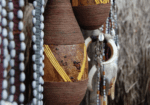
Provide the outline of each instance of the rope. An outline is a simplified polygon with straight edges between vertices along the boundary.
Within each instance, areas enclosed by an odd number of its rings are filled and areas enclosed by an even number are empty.
[[[72,82],[68,75],[66,73],[60,65],[55,57],[52,52],[49,46],[48,45],[44,45],[44,49],[45,47],[44,51],[49,60],[60,75],[63,79],[65,82]],[[81,68],[81,72],[79,74],[77,78],[79,80],[81,80],[82,76],[84,72],[85,65],[86,59],[86,48],[84,45],[84,56],[83,63]]]

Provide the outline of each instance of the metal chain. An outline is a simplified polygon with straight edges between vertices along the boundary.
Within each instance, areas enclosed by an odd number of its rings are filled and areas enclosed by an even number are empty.
[[[33,46],[34,54],[32,57],[33,63],[34,61],[33,68],[34,72],[33,75],[33,79],[34,79],[32,83],[33,93],[34,98],[33,99],[32,104],[35,105],[43,105],[43,93],[42,93],[44,89],[42,85],[44,84],[44,81],[42,77],[44,74],[44,69],[43,71],[44,66],[43,59],[44,61],[44,57],[43,52],[44,51],[43,42],[44,32],[42,31],[44,28],[44,22],[43,24],[44,19],[43,12],[44,14],[44,9],[45,1],[43,0],[36,0],[33,2],[34,10],[32,12],[33,18],[33,22],[34,26],[33,29],[33,33],[34,35],[32,36],[32,40],[34,44]]]

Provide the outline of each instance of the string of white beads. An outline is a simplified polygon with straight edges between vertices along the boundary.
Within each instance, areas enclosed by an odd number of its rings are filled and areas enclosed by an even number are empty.
[[[25,42],[25,36],[23,32],[24,25],[23,22],[23,9],[25,4],[23,3],[25,3],[24,0],[19,0],[19,5],[20,9],[17,11],[17,15],[18,19],[20,19],[19,23],[18,24],[18,28],[20,32],[19,36],[20,42],[20,50],[21,50],[19,55],[19,59],[20,63],[19,62],[20,77],[20,83],[21,81],[20,86],[20,90],[19,101],[22,105],[24,102],[25,98],[24,93],[26,89],[25,87],[25,83],[24,83],[26,78],[25,71],[24,73],[25,67],[24,61],[25,59],[25,55],[24,55],[26,47]]]
[[[105,33],[108,34],[109,34],[109,16],[106,20],[106,28]]]
[[[7,46],[8,48],[8,42],[7,35],[8,35],[6,27],[7,25],[7,19],[6,21],[7,12],[5,8],[6,8],[6,0],[2,0],[1,2],[2,10],[1,8],[2,12],[1,10],[2,20],[2,33],[3,39],[4,39],[2,43],[3,43],[3,69],[4,67],[3,76],[4,80],[2,82],[2,95],[1,93],[2,98],[1,105],[3,101],[5,102],[7,100],[8,96],[7,88],[8,88],[7,74],[8,60],[10,59],[7,59],[8,57],[9,56]]]
[[[44,66],[43,61],[44,57],[43,52],[44,50],[43,46],[43,42],[44,32],[42,31],[44,28],[44,22],[43,24],[44,18],[43,14],[44,12],[44,7],[45,1],[43,0],[36,0],[33,2],[34,10],[32,11],[33,19],[32,21],[34,25],[33,29],[33,33],[34,35],[32,36],[32,40],[34,44],[33,46],[34,54],[33,56],[32,54],[32,59],[34,63],[33,66],[34,74],[33,72],[33,77],[34,81],[32,82],[33,94],[34,97],[32,102],[33,104],[34,105],[43,105],[43,87],[44,81],[42,77],[44,74],[44,69],[43,71]]]
[[[9,81],[10,83],[10,87],[13,87],[12,89],[13,89],[12,91],[11,89],[10,91],[10,95],[9,93],[8,100],[9,102],[13,102],[14,98],[15,90],[14,92],[15,85],[14,84],[15,80],[14,76],[15,78],[15,72],[14,68],[15,64],[15,60],[14,59],[16,55],[15,45],[13,31],[13,26],[10,25],[15,23],[13,23],[14,14],[13,11],[13,4],[12,0],[9,0],[8,4],[9,8],[8,18],[9,20],[9,30],[8,37],[10,42],[9,43],[10,57],[10,62],[9,60],[10,68],[11,68],[9,73],[10,77]]]

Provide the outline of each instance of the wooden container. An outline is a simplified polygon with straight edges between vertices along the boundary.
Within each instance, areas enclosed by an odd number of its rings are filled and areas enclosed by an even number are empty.
[[[55,68],[50,61],[44,50],[44,53],[45,57],[44,62],[45,65],[44,70],[44,76],[43,78],[45,83],[44,86],[44,104],[49,105],[79,105],[83,98],[87,88],[87,84],[88,80],[87,81],[88,75],[88,63],[87,58],[84,54],[84,49],[85,45],[84,44],[84,40],[80,29],[74,16],[70,2],[70,0],[48,0],[46,7],[44,16],[45,18],[44,25],[45,23],[45,28],[44,30],[45,34],[44,41],[44,45],[48,46],[57,60],[59,64],[63,69],[67,75],[68,75],[72,82],[65,82],[64,80],[59,74]],[[85,59],[85,66],[83,75],[80,81],[77,78],[80,72],[84,62],[83,62]]]
[[[104,4],[100,2],[95,2],[100,0],[72,0],[72,5],[74,13],[79,24],[81,28],[88,30],[92,30],[97,29],[104,23],[109,15],[110,8],[110,4],[109,0],[102,0],[107,2],[108,3]]]

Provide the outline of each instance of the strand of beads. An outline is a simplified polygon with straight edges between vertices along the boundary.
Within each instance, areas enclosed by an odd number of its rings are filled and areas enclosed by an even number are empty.
[[[100,64],[102,63],[102,57],[101,53],[98,52],[102,52],[103,46],[102,48],[103,44],[102,45],[104,38],[103,34],[102,34],[98,36],[100,37],[98,39],[100,40],[98,40],[96,48],[100,49],[97,51],[96,49],[97,53],[96,53],[96,57],[99,57],[97,59],[97,63],[98,63],[97,67],[98,71],[97,76],[97,85],[98,83],[97,88],[97,105],[100,105],[100,76],[101,66],[98,65]],[[104,26],[103,24],[100,28],[101,33],[102,32],[104,27]],[[99,55],[97,55],[97,54],[101,54]],[[100,43],[101,41],[101,45]],[[98,60],[99,59],[101,60]]]
[[[97,105],[100,105],[100,99],[99,101],[100,93],[100,67],[97,63],[97,72],[98,70],[97,75],[97,85],[98,83],[97,88]],[[96,51],[97,62],[98,64],[98,60],[100,56],[99,54],[98,56],[98,54],[100,50],[100,45],[99,40],[97,40]]]
[[[98,69],[97,78],[98,78],[97,81],[98,85],[97,86],[97,105],[100,105],[100,99],[99,101],[100,93],[100,68],[96,68]]]
[[[109,16],[106,20],[106,26],[105,33],[108,34],[109,34]]]
[[[102,65],[103,69],[103,102],[104,104],[102,105],[106,105],[106,100],[107,102],[106,95],[106,83],[105,72],[104,65]]]
[[[9,35],[8,33],[9,38],[8,36],[10,42],[9,43],[10,56],[11,58],[9,64],[10,62],[10,68],[11,68],[9,73],[10,77],[10,86],[11,88],[10,93],[8,97],[8,101],[11,102],[13,102],[14,98],[15,90],[14,92],[15,84],[14,86],[15,77],[14,79],[15,75],[15,69],[14,68],[15,64],[15,60],[14,59],[16,55],[15,45],[13,31],[13,23],[14,25],[13,20],[14,16],[13,9],[14,9],[12,0],[9,0],[8,4],[9,10],[8,16],[9,22]]]
[[[24,84],[26,76],[24,70],[25,70],[25,66],[24,62],[25,58],[24,54],[26,49],[26,46],[24,40],[25,42],[25,36],[23,32],[24,25],[23,22],[23,11],[25,3],[25,1],[23,0],[19,0],[19,8],[20,8],[17,12],[17,16],[19,20],[20,20],[18,24],[18,28],[20,32],[19,36],[20,42],[20,49],[19,58],[20,64],[19,62],[20,77],[20,83],[21,81],[20,86],[20,91],[19,100],[20,104],[24,104],[25,96],[24,97],[25,87],[25,82]]]
[[[33,77],[34,81],[32,82],[33,92],[33,96],[34,96],[33,100],[33,104],[36,105],[43,105],[43,93],[42,93],[44,89],[42,85],[44,84],[44,81],[42,77],[44,74],[44,69],[43,71],[44,66],[43,59],[44,61],[44,57],[43,53],[44,49],[43,46],[43,42],[44,32],[42,31],[44,28],[44,22],[43,24],[44,18],[43,14],[44,12],[44,6],[45,2],[44,0],[40,1],[42,0],[35,0],[33,3],[34,7],[33,14],[33,25],[34,23],[33,31],[34,35],[32,36],[32,40],[34,44],[33,47],[34,53],[35,53],[32,57],[33,62],[34,62],[33,66],[34,74],[33,72]]]
[[[1,11],[2,17],[2,30],[3,44],[3,69],[4,67],[3,75],[4,81],[3,79],[2,86],[2,92],[1,96],[2,94],[2,99],[1,104],[4,104],[4,101],[6,101],[8,97],[7,87],[8,87],[7,75],[8,73],[7,74],[8,60],[9,62],[8,55],[9,55],[8,52],[8,47],[7,49],[8,45],[8,41],[7,37],[8,33],[6,28],[7,26],[7,22],[6,15],[7,17],[7,12],[5,8],[6,8],[6,0],[2,0],[1,2],[2,8],[2,13]]]
[[[105,72],[104,65],[101,65],[103,73],[103,85],[102,83],[103,87],[103,105],[106,105],[107,98],[106,89],[106,81]],[[110,18],[109,16],[106,21],[106,28],[105,32],[106,34],[110,34],[109,20]],[[105,57],[105,48],[104,50],[105,46],[105,42],[103,45],[103,49],[102,56]],[[103,58],[103,63],[105,61]]]

